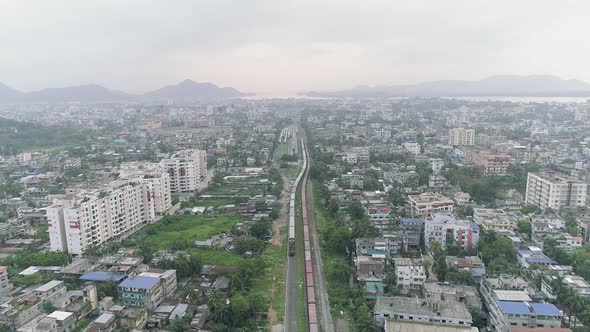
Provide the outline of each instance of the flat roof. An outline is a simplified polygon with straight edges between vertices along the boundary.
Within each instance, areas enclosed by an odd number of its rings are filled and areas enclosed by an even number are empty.
[[[437,325],[421,323],[417,322],[397,321],[393,321],[387,320],[385,323],[385,331],[388,332],[476,332],[478,331],[477,327],[469,326],[459,327],[461,326],[453,326]]]
[[[55,311],[48,315],[47,316],[47,317],[56,319],[57,320],[64,320],[71,316],[73,316],[73,313],[69,312],[61,311]]]
[[[151,289],[158,284],[160,279],[155,277],[143,276],[139,276],[134,278],[129,278],[125,280],[121,283],[120,282],[119,287],[133,288],[140,289]]]
[[[41,292],[46,292],[50,290],[55,287],[59,286],[59,285],[63,284],[63,281],[57,280],[52,280],[36,288],[34,291]]]
[[[90,272],[83,274],[80,278],[80,280],[89,281],[105,282],[109,280],[113,280],[118,282],[126,278],[127,277],[125,274],[112,272],[100,271],[96,271],[94,272]]]

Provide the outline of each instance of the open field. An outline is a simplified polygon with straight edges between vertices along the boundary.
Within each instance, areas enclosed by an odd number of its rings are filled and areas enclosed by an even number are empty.
[[[231,227],[240,222],[240,217],[237,215],[215,215],[211,216],[173,216],[165,218],[155,224],[147,226],[133,236],[141,238],[141,242],[157,250],[162,249],[169,249],[174,242],[178,240],[185,240],[191,242],[198,240],[205,240],[216,234],[223,232],[229,231]]]
[[[288,153],[288,144],[284,143],[283,144],[279,144],[275,150],[273,159],[276,161],[280,160],[282,156]]]

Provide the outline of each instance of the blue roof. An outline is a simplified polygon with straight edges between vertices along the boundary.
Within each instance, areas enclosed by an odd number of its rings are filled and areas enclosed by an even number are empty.
[[[561,316],[559,309],[552,304],[546,303],[535,303],[519,302],[501,301],[497,301],[498,305],[504,314],[521,314],[526,315],[533,314],[549,316]]]
[[[559,309],[552,304],[546,303],[531,303],[531,305],[535,313],[539,315],[554,316],[561,316],[561,313]]]
[[[557,262],[547,257],[530,257],[532,258],[528,258],[525,260],[529,263],[534,263],[549,264],[553,264],[551,265],[557,264]]]
[[[521,256],[525,254],[533,254],[533,251],[532,251],[528,249],[519,249],[518,251],[517,249],[517,254],[521,255]]]
[[[119,282],[127,277],[125,274],[116,273],[112,272],[97,271],[95,272],[91,272],[83,274],[80,278],[81,280],[88,281],[105,282],[109,280],[113,280]]]
[[[528,305],[524,302],[519,302],[501,301],[497,301],[497,303],[502,312],[506,314],[530,314],[531,312]]]
[[[475,222],[471,221],[470,224],[470,228],[473,230],[479,231],[479,224],[478,226]]]
[[[417,223],[424,223],[425,221],[425,219],[421,218],[401,218],[400,221],[400,223],[404,224]]]
[[[119,283],[119,287],[123,287],[141,289],[152,289],[159,282],[159,278],[155,277],[143,276],[139,276],[134,278],[129,278],[125,280],[120,284]]]

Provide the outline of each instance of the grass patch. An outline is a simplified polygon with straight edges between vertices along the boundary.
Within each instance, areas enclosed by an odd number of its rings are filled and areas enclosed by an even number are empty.
[[[228,265],[237,266],[246,259],[236,253],[228,251],[222,251],[213,249],[203,248],[194,248],[189,251],[197,254],[201,257],[203,264],[210,265]]]
[[[268,267],[265,269],[264,274],[253,280],[252,289],[252,293],[262,295],[266,300],[267,304],[272,305],[277,314],[278,322],[282,322],[284,317],[285,305],[285,282],[284,265],[286,261],[287,250],[284,244],[280,245],[280,246],[269,244],[264,252],[260,257],[266,262]],[[275,285],[274,294],[272,291],[272,285]]]
[[[344,318],[350,323],[352,315],[348,301],[351,296],[351,290],[348,283],[332,277],[331,270],[333,266],[337,266],[336,263],[342,263],[349,264],[345,255],[339,255],[332,253],[324,247],[323,241],[324,235],[327,231],[330,222],[327,212],[321,202],[322,193],[321,192],[321,184],[313,179],[312,185],[314,204],[314,212],[316,227],[320,239],[321,253],[325,276],[327,283],[328,296],[330,304],[332,317],[335,319],[339,317]],[[339,313],[344,311],[344,317]],[[354,330],[352,326],[349,327]]]
[[[288,164],[286,170],[287,175],[289,176],[291,180],[295,180],[299,174],[302,168],[303,167],[299,164],[296,165],[292,164]]]
[[[288,144],[284,143],[280,144],[279,144],[275,150],[273,160],[277,161],[281,159],[283,155],[287,154],[288,152]]]
[[[236,224],[240,222],[240,216],[231,214],[233,215],[192,216],[174,216],[168,217],[155,224],[146,226],[135,235],[141,239],[141,243],[146,244],[157,250],[162,249],[169,249],[174,241],[181,240],[185,240],[191,242],[198,240],[205,240],[216,234],[230,230]]]

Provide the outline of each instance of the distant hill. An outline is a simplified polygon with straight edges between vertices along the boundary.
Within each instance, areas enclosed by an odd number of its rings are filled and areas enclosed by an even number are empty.
[[[144,101],[148,102],[159,101],[187,102],[235,98],[248,95],[230,87],[219,87],[211,83],[198,83],[190,80],[186,80],[178,84],[166,86],[156,90],[139,95],[128,94],[124,92],[115,90],[111,90],[100,85],[92,84],[59,88],[50,88],[24,93],[18,91],[0,83],[0,103],[11,102],[103,102]]]
[[[211,83],[199,83],[187,79],[175,85],[169,85],[153,91],[144,94],[140,97],[145,100],[162,100],[185,101],[208,100],[225,99],[242,97],[242,96],[246,95],[235,89],[230,87],[219,87]]]
[[[0,101],[3,100],[12,100],[18,98],[21,94],[22,93],[8,86],[1,83],[0,84]]]
[[[51,88],[25,93],[21,98],[22,101],[33,102],[105,102],[130,100],[134,98],[133,96],[116,90],[110,90],[104,87],[94,84],[87,85],[75,86],[60,88]]]
[[[590,84],[577,80],[564,80],[555,76],[545,75],[519,76],[505,75],[503,76],[495,76],[476,81],[456,80],[448,80],[427,82],[411,85],[377,86],[373,87],[367,86],[360,86],[347,90],[322,92],[312,91],[303,93],[303,95],[318,97],[344,97],[359,98],[382,97],[449,97],[472,96],[534,96],[555,97],[559,96],[582,97],[590,96]]]

